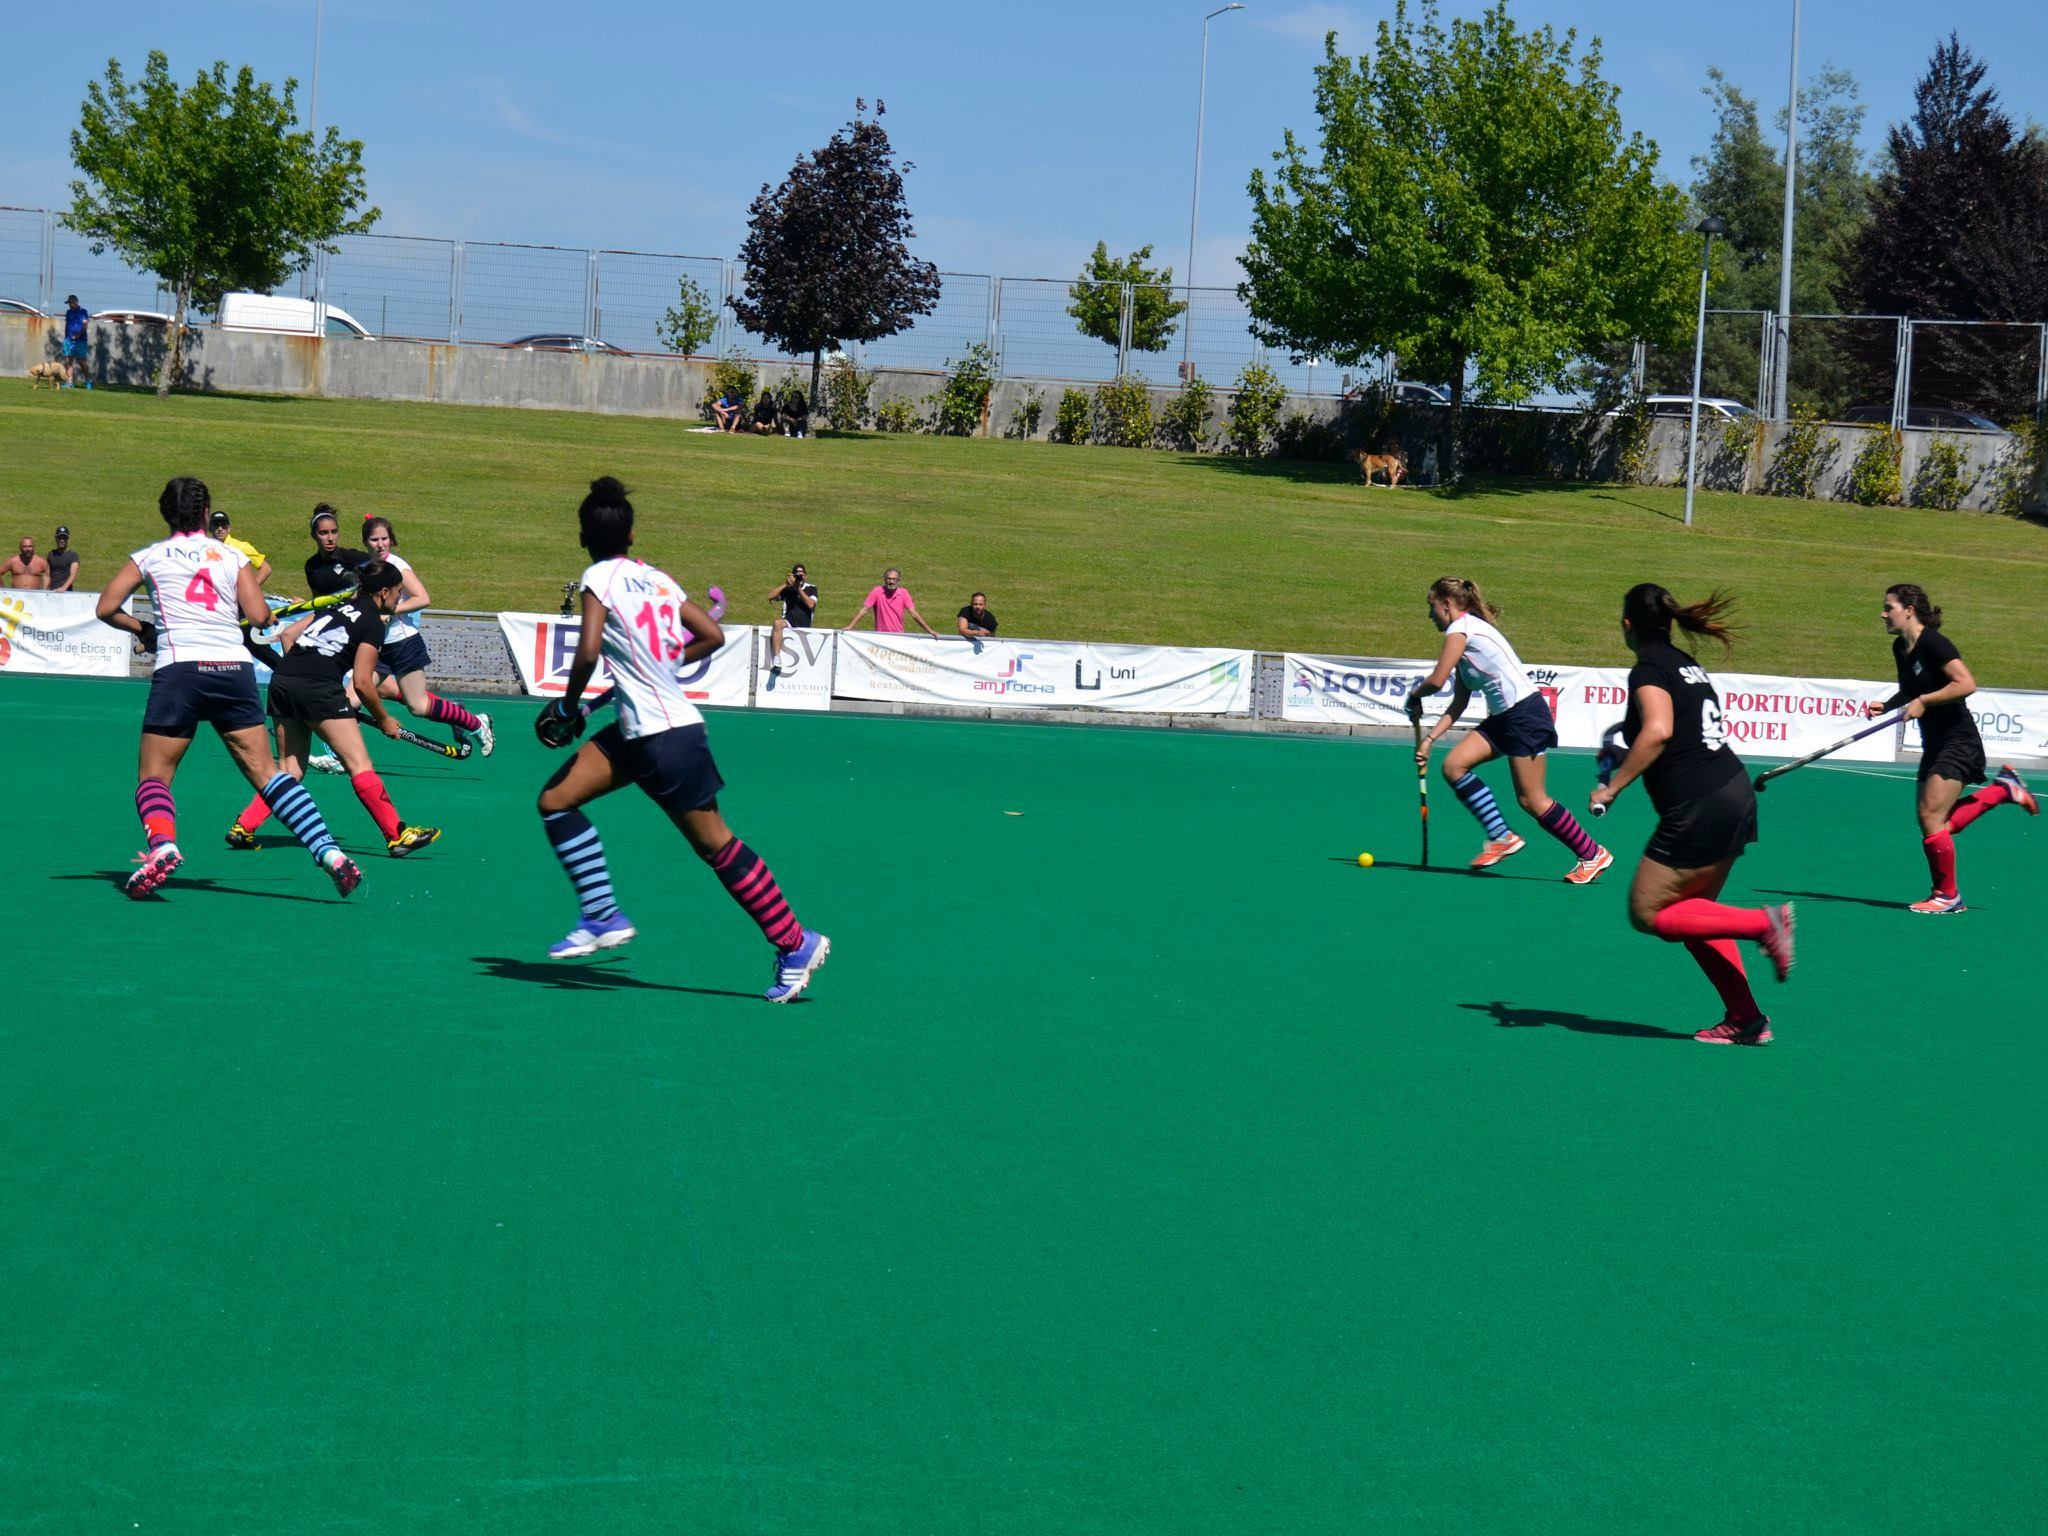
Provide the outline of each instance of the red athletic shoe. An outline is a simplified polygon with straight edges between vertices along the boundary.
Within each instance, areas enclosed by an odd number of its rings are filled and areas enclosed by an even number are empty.
[[[338,893],[345,897],[360,885],[362,877],[359,867],[338,849],[332,849],[322,862],[322,866],[330,876]]]
[[[1960,895],[1945,896],[1935,893],[1925,900],[1911,904],[1908,910],[1914,913],[1926,915],[1951,915],[1965,912],[1967,908]]]
[[[1485,869],[1522,850],[1526,845],[1521,836],[1510,832],[1506,839],[1487,842],[1478,856],[1473,859],[1469,867],[1473,869]]]
[[[1589,884],[1614,863],[1614,855],[1603,847],[1597,847],[1593,857],[1578,862],[1563,878],[1569,883],[1580,884]]]
[[[1768,1017],[1761,1017],[1741,1022],[1726,1019],[1714,1026],[1696,1032],[1692,1038],[1701,1043],[1728,1045],[1761,1046],[1772,1042],[1773,1036]]]
[[[1794,916],[1793,903],[1788,903],[1765,909],[1771,927],[1759,942],[1767,956],[1772,960],[1778,981],[1782,983],[1787,980],[1794,964]]]
[[[1993,781],[2006,788],[2013,802],[2031,816],[2039,815],[2039,806],[2035,796],[2027,787],[2019,774],[2010,764],[2001,766]]]
[[[163,843],[153,850],[137,856],[138,867],[124,884],[124,892],[132,899],[140,900],[152,894],[167,882],[171,874],[182,863],[182,855],[174,843]]]

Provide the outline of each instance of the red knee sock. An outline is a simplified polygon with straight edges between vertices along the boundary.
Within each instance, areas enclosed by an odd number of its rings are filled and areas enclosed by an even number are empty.
[[[2012,799],[2010,793],[2004,785],[1994,783],[1963,798],[1950,812],[1946,829],[1950,834],[1960,833],[1982,814]]]
[[[1769,919],[1765,909],[1745,909],[1723,905],[1701,898],[1690,898],[1673,903],[1656,914],[1651,927],[1658,937],[1673,942],[1696,939],[1762,939],[1769,931]]]
[[[272,812],[260,792],[237,817],[236,822],[244,831],[253,832],[259,828]]]
[[[1737,944],[1731,939],[1688,939],[1686,947],[1721,997],[1728,1019],[1739,1023],[1762,1017],[1762,1012],[1750,988]]]
[[[428,718],[438,723],[451,724],[460,730],[475,733],[481,728],[481,722],[477,716],[455,701],[438,696],[428,694]]]
[[[135,796],[138,814],[145,830],[149,850],[153,851],[162,844],[175,842],[176,835],[174,802],[169,786],[159,779],[144,779],[139,784]]]
[[[1956,860],[1953,839],[1950,831],[1944,830],[1923,840],[1923,848],[1932,878],[1934,895],[1951,898],[1957,894],[1956,879]]]
[[[376,823],[387,842],[397,838],[402,830],[402,822],[392,803],[378,774],[372,770],[351,776],[351,784],[360,801]]]

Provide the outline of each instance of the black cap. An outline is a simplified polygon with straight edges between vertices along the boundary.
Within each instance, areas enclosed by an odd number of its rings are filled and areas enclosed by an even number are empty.
[[[67,539],[70,535],[70,531],[67,526],[59,525],[55,531],[55,537],[62,539]]]
[[[77,305],[79,301],[76,295],[72,294],[67,296],[66,301],[67,305]]]
[[[209,516],[209,527],[218,528],[230,525],[230,519],[227,512],[220,510],[213,510]]]

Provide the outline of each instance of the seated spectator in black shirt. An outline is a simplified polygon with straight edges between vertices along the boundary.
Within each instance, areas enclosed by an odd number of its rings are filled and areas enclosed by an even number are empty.
[[[798,386],[792,385],[784,395],[779,417],[781,429],[785,435],[797,438],[808,437],[809,400],[807,392]]]
[[[972,595],[970,604],[960,609],[957,616],[958,630],[961,636],[972,639],[992,637],[998,628],[998,621],[992,611],[987,608],[985,594],[977,592]]]
[[[752,412],[752,430],[758,434],[773,435],[777,430],[778,408],[773,392],[765,387]]]

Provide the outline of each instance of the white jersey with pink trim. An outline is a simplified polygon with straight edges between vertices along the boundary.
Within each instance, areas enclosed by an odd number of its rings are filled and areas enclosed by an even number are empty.
[[[1464,635],[1467,644],[1456,666],[1457,679],[1470,691],[1484,699],[1489,716],[1498,715],[1538,691],[1509,641],[1498,628],[1476,614],[1465,614],[1452,621],[1445,633]]]
[[[250,662],[239,624],[238,574],[249,564],[243,553],[195,531],[175,534],[134,553],[131,557],[147,583],[155,609],[158,640],[155,669],[183,662]]]
[[[686,593],[668,574],[639,560],[620,557],[594,563],[583,573],[580,584],[603,604],[607,611],[602,643],[602,655],[616,685],[616,712],[623,736],[634,740],[673,728],[702,723],[702,714],[688,698],[677,676],[684,649],[691,637],[679,614]]]

